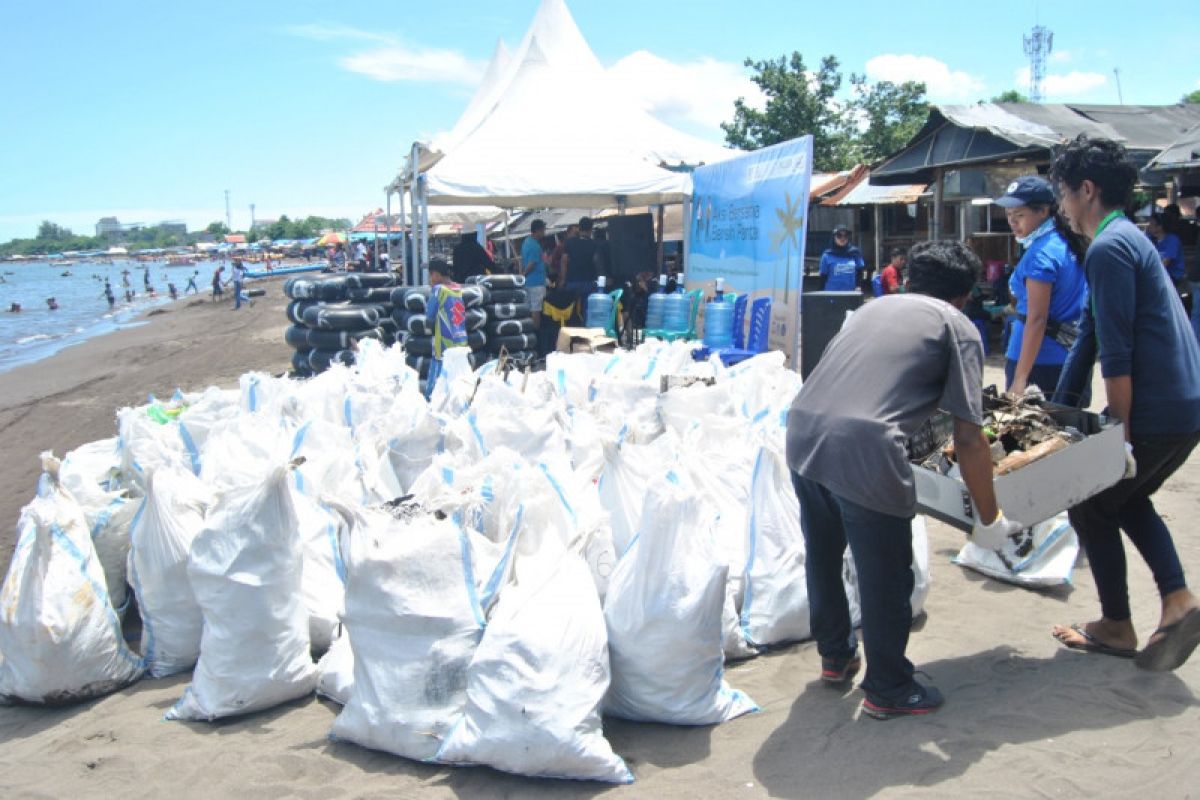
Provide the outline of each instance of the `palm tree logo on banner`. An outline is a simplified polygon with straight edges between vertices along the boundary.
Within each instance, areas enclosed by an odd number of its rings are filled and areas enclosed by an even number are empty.
[[[804,219],[802,213],[803,209],[800,196],[794,199],[785,191],[785,208],[775,208],[778,224],[773,241],[773,248],[776,253],[783,245],[787,246],[785,261],[786,266],[784,303],[789,302],[790,288],[790,277],[791,255],[793,251],[793,241],[795,251],[800,252],[799,235],[803,228]]]

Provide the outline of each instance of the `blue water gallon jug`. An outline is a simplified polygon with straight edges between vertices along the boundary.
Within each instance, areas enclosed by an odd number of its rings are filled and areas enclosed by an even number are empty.
[[[585,326],[591,328],[608,328],[613,305],[612,297],[604,292],[605,280],[602,275],[598,280],[597,291],[588,296],[586,305]]]
[[[730,348],[733,342],[733,324],[734,304],[724,301],[707,303],[704,308],[705,314],[704,332],[703,341],[706,346],[713,349]]]
[[[667,296],[663,291],[661,286],[648,296],[646,321],[645,326],[648,329],[655,330],[662,329],[663,325],[664,313]]]
[[[691,298],[684,294],[682,288],[677,292],[666,296],[664,306],[663,330],[671,332],[686,332],[689,327],[691,304]]]

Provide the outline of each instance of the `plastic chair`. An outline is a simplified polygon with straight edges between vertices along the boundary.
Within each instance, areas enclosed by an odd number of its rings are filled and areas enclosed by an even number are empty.
[[[881,274],[876,274],[871,280],[871,284],[873,296],[877,298],[883,296],[883,291],[882,278]]]
[[[746,349],[730,348],[719,350],[718,355],[726,366],[731,366],[761,353],[766,352],[768,339],[772,300],[770,297],[762,297],[755,300],[751,305],[751,317],[748,341]]]
[[[617,325],[619,317],[619,308],[620,300],[623,294],[623,289],[618,288],[609,294],[612,301],[612,306],[606,330],[606,335],[615,339],[619,338],[618,334]]]
[[[660,338],[670,342],[681,340],[691,341],[697,339],[696,328],[698,313],[703,296],[703,289],[696,289],[686,293],[691,301],[689,327],[687,331],[662,331]]]

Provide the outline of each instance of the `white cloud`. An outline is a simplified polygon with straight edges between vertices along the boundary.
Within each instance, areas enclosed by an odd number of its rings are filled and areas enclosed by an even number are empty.
[[[486,64],[466,57],[459,51],[426,47],[410,44],[393,35],[333,23],[312,23],[288,26],[284,30],[290,35],[316,41],[370,43],[377,47],[344,56],[338,62],[343,69],[382,81],[405,81],[429,83],[447,83],[474,86],[482,76]]]
[[[1108,84],[1108,76],[1101,73],[1078,71],[1072,71],[1068,73],[1052,73],[1044,75],[1042,85],[1042,93],[1045,98],[1068,98],[1088,93],[1104,87]],[[1030,78],[1030,67],[1023,67],[1017,71],[1015,77],[1016,85],[1022,93],[1028,90]]]
[[[403,81],[437,83],[455,83],[473,86],[479,82],[486,65],[482,62],[469,59],[457,51],[397,45],[392,45],[344,57],[338,61],[343,68],[382,81]]]
[[[1073,59],[1074,55],[1073,51],[1067,50],[1060,50],[1058,51],[1052,51],[1047,59],[1048,63],[1057,64],[1063,64],[1071,62]]]
[[[943,62],[932,57],[907,54],[882,54],[872,58],[865,63],[866,76],[876,81],[889,81],[895,83],[910,81],[924,82],[928,95],[932,100],[951,99],[975,99],[985,88],[983,81],[965,71],[953,70]]]
[[[719,123],[732,119],[734,101],[742,96],[751,107],[762,108],[766,101],[761,91],[749,78],[742,65],[708,58],[687,62],[670,62],[648,51],[640,50],[620,59],[608,72],[622,95],[634,101],[647,111],[664,117],[684,119],[697,124],[716,129]]]

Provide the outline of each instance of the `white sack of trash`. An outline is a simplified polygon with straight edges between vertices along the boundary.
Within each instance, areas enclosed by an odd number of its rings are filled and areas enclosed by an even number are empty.
[[[194,666],[191,683],[167,715],[171,719],[212,720],[261,710],[319,693],[341,705],[331,736],[419,761],[482,765],[520,774],[623,783],[634,777],[603,735],[602,714],[672,724],[709,726],[758,708],[725,677],[723,663],[810,636],[799,509],[784,457],[786,412],[801,383],[777,352],[764,354],[731,368],[691,359],[691,344],[653,342],[616,354],[551,354],[544,373],[507,372],[494,361],[473,371],[462,352],[449,351],[443,376],[427,402],[401,348],[366,340],[353,367],[338,365],[307,381],[247,373],[236,390],[210,389],[119,411],[117,437],[79,447],[58,461],[47,454],[41,492],[22,513],[19,544],[0,596],[0,700],[35,703],[73,702]],[[914,614],[919,613],[930,581],[924,525],[914,523]],[[847,556],[846,582],[852,608],[857,607],[853,565]],[[140,653],[124,639],[141,619]],[[697,379],[663,392],[664,376]],[[123,616],[133,596],[140,613]]]

